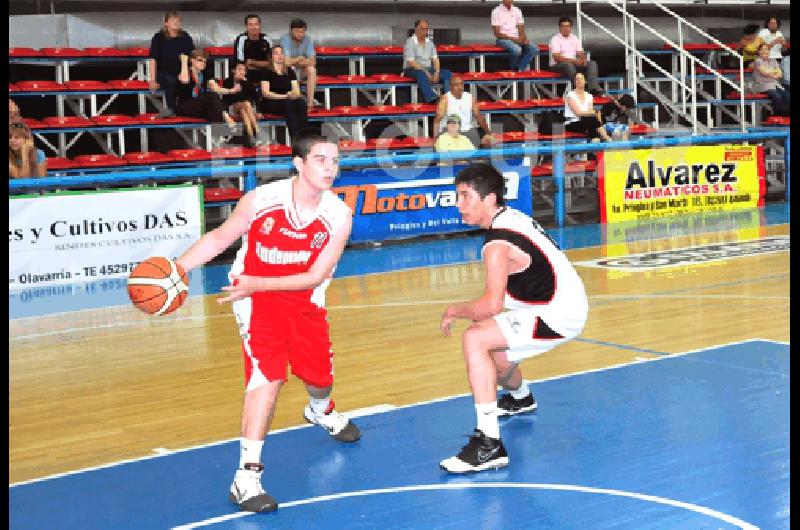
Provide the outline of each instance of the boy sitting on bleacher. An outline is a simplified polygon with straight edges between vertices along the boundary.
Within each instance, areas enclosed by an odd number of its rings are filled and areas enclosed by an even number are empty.
[[[612,140],[628,140],[630,133],[628,123],[628,112],[635,107],[635,102],[632,96],[628,94],[624,94],[618,98],[610,97],[611,100],[602,106],[598,116],[605,129],[606,133],[610,136]]]

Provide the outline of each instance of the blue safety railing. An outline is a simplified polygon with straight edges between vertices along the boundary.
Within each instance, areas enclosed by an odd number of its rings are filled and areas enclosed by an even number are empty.
[[[703,136],[647,138],[629,141],[571,144],[550,143],[543,145],[504,146],[467,152],[421,153],[341,158],[340,169],[393,167],[409,164],[434,164],[439,162],[546,155],[553,156],[553,177],[556,187],[554,206],[554,217],[559,228],[565,225],[565,154],[632,149],[648,149],[677,146],[702,145],[742,142],[755,143],[766,140],[783,140],[785,156],[785,196],[788,203],[790,195],[790,132],[788,128],[782,128],[772,131],[716,134]],[[248,192],[258,185],[257,176],[272,173],[283,174],[293,171],[294,167],[291,161],[279,162],[255,163],[250,165],[222,165],[210,167],[155,169],[136,171],[112,172],[100,174],[9,180],[9,191],[36,190],[89,186],[153,182],[184,181],[188,179],[215,179],[229,176],[244,177],[243,191]]]

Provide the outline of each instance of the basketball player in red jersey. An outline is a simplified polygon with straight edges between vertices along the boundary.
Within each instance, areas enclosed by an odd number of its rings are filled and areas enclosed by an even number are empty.
[[[475,163],[460,171],[455,178],[458,208],[464,223],[486,229],[486,237],[482,252],[486,273],[485,293],[475,300],[449,305],[442,316],[441,329],[448,336],[452,323],[460,318],[472,321],[463,336],[462,346],[477,416],[477,426],[467,445],[456,455],[441,462],[439,467],[451,473],[467,473],[506,467],[510,461],[500,438],[498,416],[507,416],[536,411],[537,406],[517,364],[522,360],[545,352],[575,337],[582,331],[587,317],[588,305],[583,283],[565,255],[534,219],[522,212],[505,206],[503,176],[489,163]],[[511,392],[497,398],[497,384]]]
[[[293,161],[297,176],[259,186],[241,199],[230,217],[218,228],[205,235],[176,260],[188,271],[211,260],[241,237],[243,241],[229,274],[231,285],[222,288],[228,295],[218,299],[219,303],[231,302],[242,338],[246,388],[243,407],[240,462],[230,489],[230,499],[243,510],[261,512],[276,510],[277,502],[261,486],[261,449],[272,419],[279,390],[287,378],[286,366],[305,383],[311,401],[304,411],[304,420],[322,427],[335,439],[342,442],[356,442],[361,434],[354,424],[334,409],[334,402],[329,398],[333,382],[332,352],[324,303],[324,293],[350,234],[352,223],[352,211],[330,189],[338,173],[339,153],[337,144],[317,135],[299,135],[293,146]]]

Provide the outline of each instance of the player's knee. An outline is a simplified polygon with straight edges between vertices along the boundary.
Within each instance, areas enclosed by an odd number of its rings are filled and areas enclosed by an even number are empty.
[[[472,323],[465,331],[462,337],[462,343],[465,354],[469,351],[482,350],[484,345],[484,336],[483,329],[478,324]]]

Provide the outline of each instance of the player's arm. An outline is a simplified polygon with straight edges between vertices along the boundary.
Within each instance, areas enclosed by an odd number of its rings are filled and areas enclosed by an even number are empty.
[[[331,276],[334,268],[342,255],[352,227],[352,216],[348,215],[342,226],[333,236],[330,241],[320,253],[317,259],[308,271],[293,275],[278,277],[268,277],[241,275],[232,275],[234,285],[225,286],[221,289],[228,292],[227,296],[218,299],[217,303],[221,303],[238,300],[250,296],[253,292],[264,291],[303,290],[315,288]]]
[[[206,263],[221,253],[248,231],[253,213],[254,195],[252,191],[241,199],[231,215],[222,225],[203,236],[176,260],[187,272],[196,267]]]
[[[460,318],[481,321],[492,317],[502,311],[509,273],[511,249],[510,245],[497,241],[493,241],[486,245],[483,253],[486,272],[486,282],[484,294],[480,297],[474,300],[452,304],[445,311],[442,317],[441,327],[445,335],[449,335],[452,322]]]

